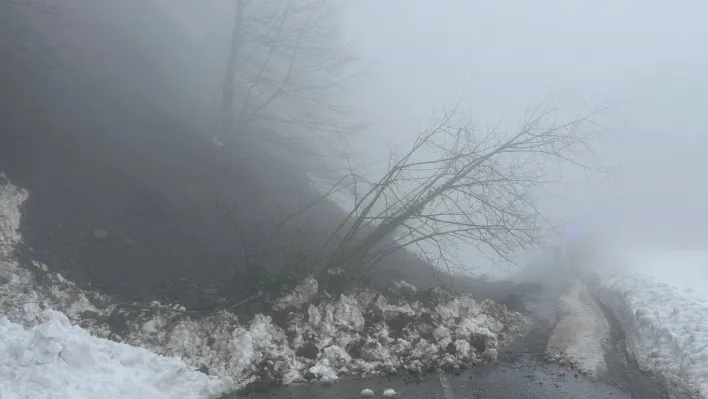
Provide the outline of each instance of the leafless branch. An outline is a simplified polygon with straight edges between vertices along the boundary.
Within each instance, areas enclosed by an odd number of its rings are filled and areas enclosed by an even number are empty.
[[[592,155],[592,143],[599,131],[597,120],[605,109],[578,113],[562,123],[556,120],[562,104],[553,97],[530,109],[522,126],[515,132],[502,131],[497,127],[482,130],[476,129],[467,116],[460,112],[459,105],[435,118],[405,153],[392,153],[389,170],[377,180],[369,181],[350,171],[349,175],[358,177],[348,182],[354,201],[354,206],[334,234],[339,240],[327,243],[333,247],[319,269],[334,267],[370,272],[388,255],[402,248],[411,248],[439,267],[444,267],[449,274],[453,268],[466,268],[457,256],[460,246],[474,247],[491,260],[514,261],[514,251],[538,246],[553,224],[537,206],[539,195],[551,190],[549,186],[559,181],[549,176],[552,166],[559,168],[576,167],[588,172],[606,174],[612,171],[584,160],[585,156]]]
[[[340,135],[356,133],[361,127],[351,121],[352,111],[346,105],[346,87],[361,74],[352,69],[353,58],[342,41],[336,0],[271,0],[253,1],[235,0],[237,4],[225,77],[222,90],[221,125],[219,141],[224,142],[251,135],[283,149],[306,166],[313,175],[320,175],[331,183],[332,175],[341,171],[340,159],[325,157],[339,145]],[[321,167],[324,159],[332,170]],[[315,160],[319,160],[318,165],[309,165]]]

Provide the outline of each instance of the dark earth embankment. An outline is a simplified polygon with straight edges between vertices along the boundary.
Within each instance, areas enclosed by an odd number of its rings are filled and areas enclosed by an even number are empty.
[[[13,182],[31,193],[24,207],[21,229],[25,246],[21,251],[24,261],[37,260],[81,285],[133,300],[179,301],[191,308],[209,307],[217,296],[237,296],[252,283],[245,277],[246,247],[249,263],[261,270],[292,270],[315,251],[310,244],[322,239],[345,214],[331,202],[323,202],[282,229],[273,242],[272,233],[278,221],[317,198],[305,176],[284,159],[274,159],[255,144],[243,144],[224,149],[209,143],[209,132],[196,113],[188,114],[190,98],[182,98],[187,90],[174,76],[180,70],[165,71],[165,65],[145,56],[156,42],[144,37],[146,44],[133,42],[95,24],[65,24],[52,17],[44,18],[31,37],[23,34],[21,46],[1,40],[0,77],[0,168]],[[418,284],[431,279],[430,271],[413,255],[403,252],[388,259],[387,265],[416,264],[420,270]],[[222,207],[233,208],[238,229]],[[55,45],[44,52],[43,45],[51,40]]]

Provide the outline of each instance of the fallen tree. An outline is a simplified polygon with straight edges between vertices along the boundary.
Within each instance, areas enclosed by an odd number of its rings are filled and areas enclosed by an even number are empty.
[[[565,121],[557,122],[564,101],[552,96],[529,111],[524,123],[516,130],[511,132],[497,128],[477,129],[468,115],[460,111],[459,105],[432,120],[407,150],[400,153],[392,150],[388,170],[377,180],[368,179],[351,168],[349,174],[339,182],[336,192],[349,191],[354,206],[327,241],[321,258],[315,267],[315,275],[336,267],[351,273],[370,274],[388,256],[403,249],[413,250],[436,270],[469,269],[459,258],[459,248],[470,245],[490,259],[512,262],[515,251],[540,245],[553,224],[539,208],[539,194],[550,190],[551,185],[564,182],[562,178],[550,172],[572,167],[588,172],[608,173],[609,169],[593,166],[591,145],[600,131],[598,118],[604,109],[576,113]]]

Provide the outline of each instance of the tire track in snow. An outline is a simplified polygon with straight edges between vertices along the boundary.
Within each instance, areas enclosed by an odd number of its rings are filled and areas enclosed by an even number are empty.
[[[591,296],[586,285],[581,280],[576,279],[571,281],[566,291],[559,299],[557,305],[558,322],[552,332],[548,342],[546,356],[548,360],[566,363],[574,366],[581,372],[592,378],[597,378],[606,372],[605,353],[607,346],[611,339],[609,323],[599,306]]]
[[[443,391],[445,399],[455,399],[455,397],[453,391],[446,374],[443,370],[439,369],[438,372],[439,378]]]

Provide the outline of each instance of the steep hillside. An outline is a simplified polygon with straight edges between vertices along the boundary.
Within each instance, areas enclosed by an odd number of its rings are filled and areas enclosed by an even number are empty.
[[[81,285],[136,299],[178,300],[192,307],[208,306],[214,299],[214,291],[226,295],[237,294],[250,284],[245,275],[246,255],[250,264],[273,271],[288,271],[318,252],[316,245],[339,223],[345,212],[328,200],[305,213],[279,233],[275,241],[270,238],[279,221],[318,197],[303,174],[294,169],[287,159],[273,159],[253,143],[224,150],[208,142],[208,128],[178,111],[192,100],[172,98],[182,92],[176,80],[158,74],[158,66],[137,57],[145,49],[108,34],[98,39],[90,26],[80,26],[85,36],[95,36],[85,43],[76,40],[78,32],[44,26],[45,35],[57,31],[65,46],[46,53],[24,52],[8,46],[0,64],[0,170],[30,192],[21,228],[25,241],[24,260],[38,260]],[[412,254],[403,251],[388,258],[385,282],[402,276],[403,269],[415,268],[415,283],[421,286],[435,283],[427,266]],[[111,59],[93,62],[88,58],[73,59],[70,55],[89,54],[95,49],[121,42],[109,51],[96,52]],[[63,59],[56,68],[46,69],[40,60]],[[109,64],[123,77],[111,82],[112,72],[100,69]],[[21,38],[32,46],[41,47],[42,39]],[[150,87],[163,88],[158,96],[150,92]],[[223,207],[234,210],[233,221]]]

